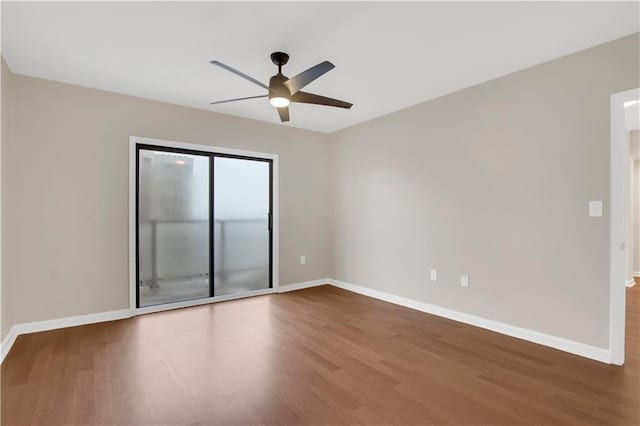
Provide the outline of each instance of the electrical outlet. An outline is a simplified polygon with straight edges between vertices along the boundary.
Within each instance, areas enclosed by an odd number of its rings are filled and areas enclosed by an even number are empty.
[[[466,288],[469,287],[469,275],[461,275],[460,283],[462,287]]]
[[[300,258],[300,263],[301,265],[305,265],[306,263],[306,257],[305,255],[301,255]]]
[[[432,282],[436,282],[438,278],[437,277],[437,270],[433,269],[431,269],[430,272],[430,279]]]

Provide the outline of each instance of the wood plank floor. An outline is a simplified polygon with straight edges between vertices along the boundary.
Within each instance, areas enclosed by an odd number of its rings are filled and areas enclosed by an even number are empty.
[[[640,285],[628,290],[627,365],[615,367],[401,307],[328,286],[147,315],[132,319],[20,336],[2,366],[2,425],[352,425],[471,425],[640,424],[640,322]]]

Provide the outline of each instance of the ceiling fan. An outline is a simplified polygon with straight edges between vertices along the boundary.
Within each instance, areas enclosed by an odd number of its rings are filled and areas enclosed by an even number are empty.
[[[331,62],[325,61],[312,67],[290,79],[282,74],[282,66],[288,63],[289,55],[282,52],[275,52],[270,55],[272,61],[278,68],[278,73],[271,77],[269,86],[227,65],[215,60],[210,61],[211,65],[216,65],[268,90],[268,94],[211,102],[212,105],[242,100],[261,98],[269,98],[270,104],[277,108],[281,122],[289,122],[289,102],[322,105],[349,109],[353,107],[351,103],[306,92],[300,90],[335,67]]]

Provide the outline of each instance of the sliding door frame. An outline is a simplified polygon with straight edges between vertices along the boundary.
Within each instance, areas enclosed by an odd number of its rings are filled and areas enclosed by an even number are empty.
[[[279,254],[278,173],[278,158],[277,154],[248,151],[205,145],[188,144],[180,142],[132,136],[129,139],[129,302],[132,315],[136,315],[173,309],[206,304],[215,302],[279,292]],[[155,149],[162,151],[209,156],[210,168],[209,195],[213,198],[213,165],[215,157],[232,158],[266,162],[270,163],[270,205],[271,219],[269,256],[270,266],[270,288],[242,293],[209,297],[144,307],[139,307],[138,273],[138,156],[139,149]],[[212,218],[214,213],[213,208],[214,199],[209,199],[210,230],[209,234],[210,242],[210,270],[209,277],[210,289],[214,284],[213,246],[212,242],[214,228]]]

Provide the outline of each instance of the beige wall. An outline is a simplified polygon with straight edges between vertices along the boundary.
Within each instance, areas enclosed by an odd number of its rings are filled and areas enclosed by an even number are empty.
[[[277,153],[280,157],[281,284],[329,277],[604,348],[608,342],[608,301],[609,95],[638,85],[638,39],[635,35],[446,96],[330,135],[319,134],[12,74],[3,90],[3,102],[11,105],[11,126],[4,141],[2,160],[4,322],[2,334],[13,324],[128,307],[127,199],[128,195],[128,136],[135,135]],[[605,217],[591,219],[587,214],[588,200],[605,200]],[[471,287],[463,290],[458,283],[460,273],[471,275]],[[429,282],[429,268],[439,270],[439,283]],[[307,254],[307,266],[298,265],[298,255]]]
[[[628,37],[482,84],[336,133],[332,138],[333,179],[335,191],[335,279],[600,347],[608,347],[608,298],[609,103],[611,93],[639,86],[638,34]],[[605,200],[605,217],[588,217],[588,200]],[[459,285],[459,274],[470,274],[471,284],[466,290]],[[439,271],[439,282],[435,285],[428,280],[430,267]]]
[[[11,324],[128,308],[128,137],[132,135],[274,153],[279,155],[280,183],[280,284],[286,284],[325,277],[330,267],[330,242],[328,201],[329,191],[327,174],[329,149],[323,134],[223,115],[111,93],[21,76],[13,74],[7,86],[10,93],[2,93],[11,104],[12,121],[8,140],[4,141],[2,163],[3,205],[3,280],[7,288],[3,337]],[[299,254],[307,255],[307,265],[299,265]]]

